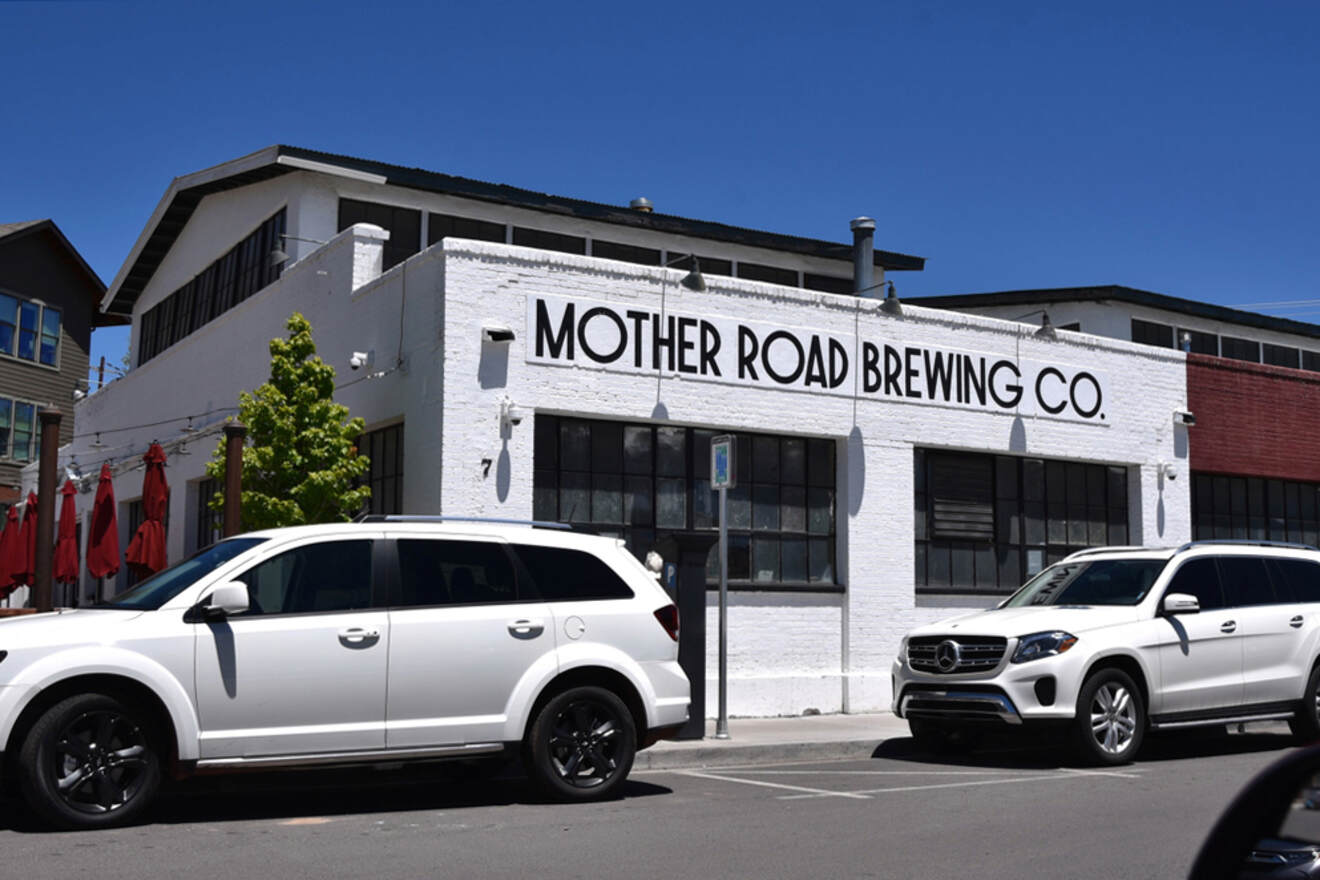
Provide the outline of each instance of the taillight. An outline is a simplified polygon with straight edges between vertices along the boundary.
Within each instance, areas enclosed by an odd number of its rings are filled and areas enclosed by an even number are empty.
[[[679,638],[679,613],[676,605],[671,604],[655,610],[654,615],[657,620],[673,640],[677,642]]]

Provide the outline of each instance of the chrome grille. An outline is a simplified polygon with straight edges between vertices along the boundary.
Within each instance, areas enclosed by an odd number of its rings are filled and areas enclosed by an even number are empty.
[[[907,659],[911,669],[932,674],[960,674],[991,671],[1000,664],[1006,649],[1008,639],[1000,637],[949,636],[926,636],[909,639]]]

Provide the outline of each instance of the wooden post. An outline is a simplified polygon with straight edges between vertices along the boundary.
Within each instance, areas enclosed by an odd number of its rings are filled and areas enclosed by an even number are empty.
[[[59,441],[59,431],[62,414],[60,410],[52,406],[39,411],[40,432],[40,443],[38,485],[38,515],[35,540],[36,548],[36,558],[34,562],[33,605],[39,612],[52,610],[52,582],[56,494],[56,475]]]
[[[223,537],[230,537],[241,532],[241,504],[242,454],[246,432],[246,428],[242,423],[235,421],[225,424],[224,429],[226,445],[223,525]]]

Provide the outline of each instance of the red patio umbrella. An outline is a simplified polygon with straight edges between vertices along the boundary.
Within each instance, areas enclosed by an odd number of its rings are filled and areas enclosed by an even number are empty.
[[[18,556],[21,551],[20,538],[20,525],[16,504],[8,509],[5,528],[0,535],[0,596],[7,597],[17,586],[13,576],[20,563]]]
[[[53,577],[55,581],[72,585],[78,581],[80,570],[77,536],[77,513],[74,497],[77,491],[72,480],[67,480],[61,490],[62,498],[57,540],[55,550],[53,568]]]
[[[112,482],[112,473],[108,463],[103,463],[100,473],[97,492],[93,507],[86,562],[89,574],[94,577],[103,578],[115,575],[119,569],[121,560],[118,544],[118,535],[116,505]]]
[[[144,519],[126,550],[125,561],[142,575],[153,573],[166,567],[166,538],[163,522],[168,502],[168,486],[164,475],[165,454],[158,443],[153,442],[144,457],[146,468],[143,484],[142,500]]]
[[[35,579],[36,539],[38,508],[38,499],[36,493],[30,491],[26,501],[24,515],[19,536],[20,549],[17,555],[17,564],[13,571],[14,582],[18,585],[31,585]]]

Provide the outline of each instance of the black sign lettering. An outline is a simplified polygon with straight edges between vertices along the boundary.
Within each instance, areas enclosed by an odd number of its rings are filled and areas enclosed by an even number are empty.
[[[552,328],[545,301],[538,299],[536,305],[536,356],[545,358],[545,349],[548,345],[551,358],[558,359],[565,356],[561,353],[567,348],[566,360],[574,360],[573,339],[574,303],[567,303],[557,334],[552,335]]]

